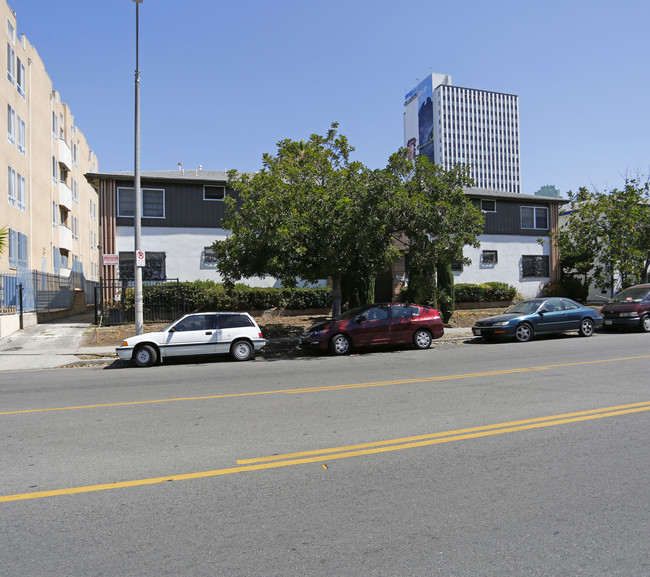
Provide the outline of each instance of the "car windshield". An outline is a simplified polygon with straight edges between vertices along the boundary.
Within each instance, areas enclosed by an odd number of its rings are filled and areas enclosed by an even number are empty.
[[[511,313],[518,314],[531,314],[537,311],[539,307],[543,301],[537,300],[533,300],[531,301],[524,301],[515,305],[506,311],[506,313],[511,314]]]
[[[359,307],[358,307],[345,311],[339,315],[333,318],[334,321],[339,321],[351,318],[356,316],[369,309],[368,305],[364,305]]]
[[[635,287],[631,287],[624,290],[619,293],[610,300],[610,303],[633,303],[631,302],[637,303],[643,301],[647,297],[650,292],[648,288]]]

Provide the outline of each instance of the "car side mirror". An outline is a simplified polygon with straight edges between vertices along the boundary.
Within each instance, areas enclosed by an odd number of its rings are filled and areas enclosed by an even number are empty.
[[[173,328],[170,328],[168,332],[170,333],[174,333],[176,331],[175,327],[171,327]]]
[[[366,321],[366,316],[362,315],[355,319],[356,322],[360,323]]]
[[[546,309],[542,309],[538,311],[538,314],[543,315],[543,314],[548,312],[548,310]]]

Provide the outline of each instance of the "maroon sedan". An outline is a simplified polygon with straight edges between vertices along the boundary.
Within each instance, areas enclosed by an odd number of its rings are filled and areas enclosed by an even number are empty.
[[[322,322],[307,329],[302,335],[299,342],[301,347],[319,350],[329,349],[333,354],[342,355],[349,353],[353,348],[382,345],[412,344],[419,349],[429,349],[433,339],[441,338],[444,332],[443,324],[438,310],[423,306],[399,303],[380,303],[360,307],[349,310],[331,320]]]

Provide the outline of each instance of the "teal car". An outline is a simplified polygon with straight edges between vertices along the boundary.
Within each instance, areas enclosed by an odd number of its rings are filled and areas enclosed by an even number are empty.
[[[577,331],[580,336],[589,337],[603,325],[603,318],[597,310],[580,304],[568,298],[538,298],[520,302],[509,309],[502,314],[479,320],[472,328],[473,334],[486,340],[506,339],[512,338],[520,342],[526,342],[532,340],[536,335],[560,333]]]

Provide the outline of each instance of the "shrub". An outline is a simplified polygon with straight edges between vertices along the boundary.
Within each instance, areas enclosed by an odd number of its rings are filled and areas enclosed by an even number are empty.
[[[501,282],[489,282],[481,284],[460,283],[455,285],[455,302],[459,303],[464,302],[481,302],[504,301],[511,301],[516,297],[517,291],[515,287]]]

